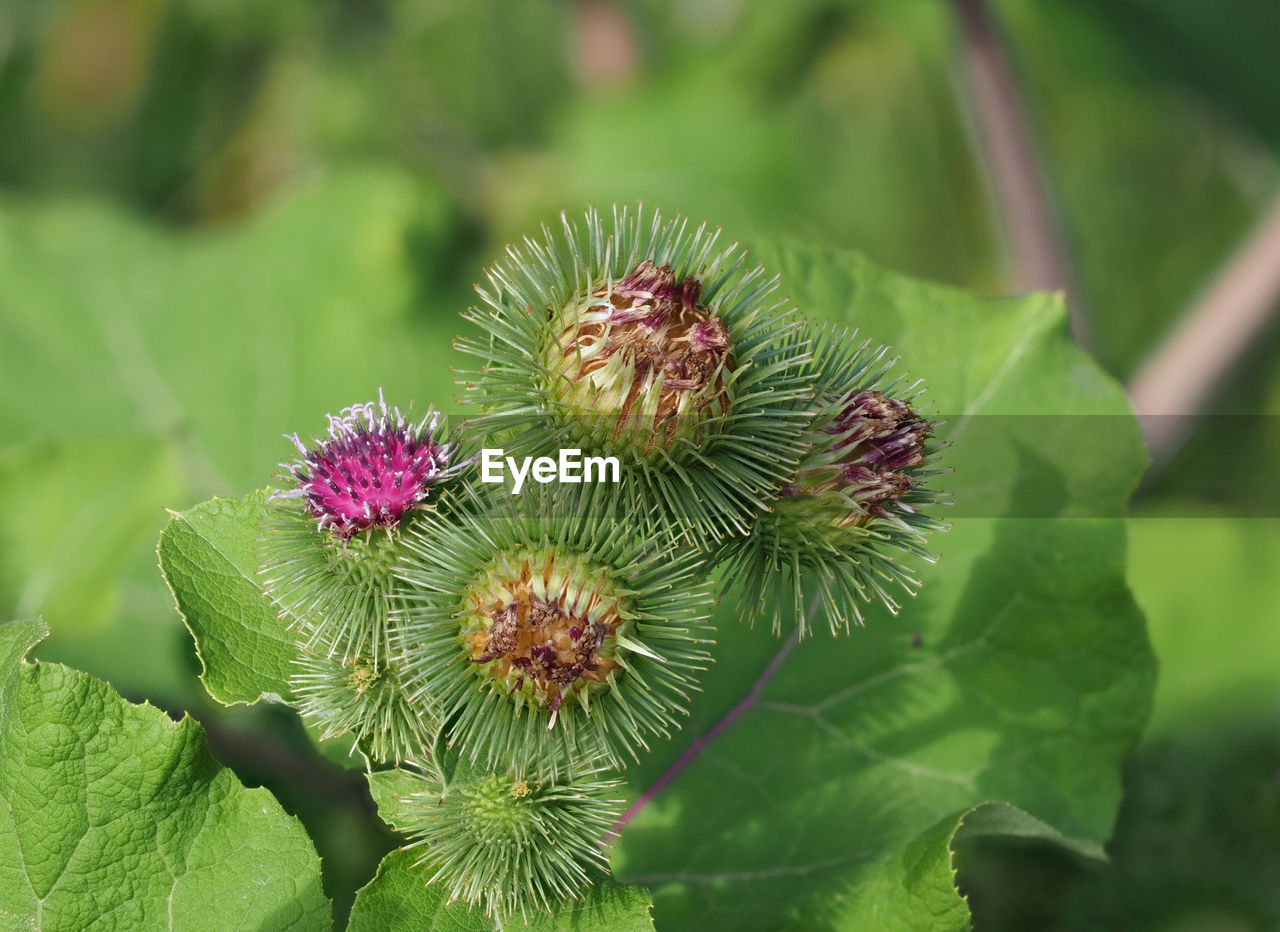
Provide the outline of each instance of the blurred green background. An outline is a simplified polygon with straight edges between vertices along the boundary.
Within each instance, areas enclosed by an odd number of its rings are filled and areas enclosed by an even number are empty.
[[[11,529],[0,549],[0,606],[7,617],[44,613],[55,633],[39,653],[106,677],[127,696],[198,715],[219,754],[249,782],[270,784],[315,835],[339,914],[392,841],[374,830],[361,779],[319,761],[294,718],[279,710],[213,708],[193,676],[199,665],[154,564],[164,510],[263,485],[288,450],[279,437],[385,385],[389,397],[451,407],[450,342],[482,269],[504,244],[587,202],[641,201],[722,224],[731,238],[786,236],[854,249],[907,273],[994,294],[1014,288],[1017,254],[992,179],[955,5],[939,0],[324,0],[3,0],[0,4],[0,509]],[[1127,770],[1128,793],[1107,867],[1083,864],[1043,847],[983,844],[962,852],[960,878],[981,929],[1280,929],[1280,500],[1275,487],[1280,437],[1266,418],[1280,413],[1280,333],[1272,326],[1253,340],[1211,400],[1211,416],[1149,478],[1132,511],[1130,577],[1162,665],[1154,723]],[[1130,379],[1271,207],[1280,179],[1280,106],[1274,67],[1280,5],[1199,0],[1084,0],[1069,5],[998,0],[987,7],[1008,54],[1070,269],[1070,298],[1088,320],[1097,359],[1122,382]]]

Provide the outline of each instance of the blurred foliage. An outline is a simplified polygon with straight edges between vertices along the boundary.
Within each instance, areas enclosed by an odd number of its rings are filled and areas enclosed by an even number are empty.
[[[1132,371],[1249,228],[1278,180],[1274,149],[1249,127],[1228,119],[1185,86],[1160,80],[1133,51],[1144,44],[1115,29],[1106,17],[1080,4],[1044,5],[1001,3],[1013,46],[1037,51],[1019,58],[1034,111],[1044,132],[1044,154],[1057,191],[1084,302],[1098,334],[1100,359],[1119,374]]]
[[[154,544],[168,508],[261,486],[285,451],[284,430],[321,428],[320,414],[377,391],[441,402],[450,397],[447,345],[482,267],[505,243],[585,201],[642,200],[723,223],[730,237],[782,235],[861,250],[890,267],[982,291],[1002,292],[1007,256],[977,146],[953,20],[945,3],[892,0],[528,0],[277,0],[8,0],[0,6],[0,504],[23,538],[0,547],[0,616],[44,612],[55,633],[39,652],[107,678],[121,691],[225,721],[194,685],[199,667],[155,567]],[[997,868],[972,867],[980,928],[1054,928],[1011,892],[1038,875],[1064,910],[1061,928],[1172,926],[1140,913],[1149,902],[1192,903],[1194,862],[1164,857],[1173,845],[1221,862],[1209,912],[1182,915],[1189,928],[1275,926],[1275,795],[1277,661],[1266,637],[1277,625],[1275,523],[1239,521],[1248,512],[1279,514],[1274,479],[1280,441],[1269,426],[1280,405],[1280,335],[1273,327],[1240,365],[1216,405],[1242,417],[1205,420],[1178,458],[1143,490],[1146,518],[1132,527],[1133,578],[1164,667],[1151,742],[1133,763],[1112,868],[1098,873],[1049,854],[1002,850]],[[1132,372],[1248,231],[1276,189],[1280,118],[1272,63],[1280,6],[1188,0],[1089,0],[1071,5],[992,0],[1020,74],[1102,364],[1120,377]],[[330,893],[368,879],[384,837],[341,870],[342,837],[320,843]],[[279,735],[279,727],[252,715],[226,723],[233,735]],[[313,833],[333,800],[294,792]],[[280,740],[317,768],[304,734]]]

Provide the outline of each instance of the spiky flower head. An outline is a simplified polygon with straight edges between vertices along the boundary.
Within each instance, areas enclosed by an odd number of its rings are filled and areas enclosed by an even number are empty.
[[[695,539],[743,533],[757,505],[791,477],[802,448],[799,438],[812,396],[805,368],[806,346],[786,337],[800,325],[797,315],[773,297],[779,279],[748,265],[738,244],[719,248],[719,231],[692,225],[679,214],[665,221],[659,213],[617,208],[607,220],[590,208],[581,224],[564,215],[558,236],[544,227],[541,241],[527,238],[487,272],[488,286],[477,289],[488,309],[467,316],[487,333],[484,339],[459,341],[459,349],[482,358],[483,367],[466,385],[486,411],[479,425],[492,431],[509,431],[521,453],[545,454],[559,447],[579,448],[590,454],[618,456],[624,477],[615,497],[621,508]]]
[[[672,447],[681,436],[698,443],[708,421],[725,414],[728,406],[726,383],[733,363],[728,325],[700,303],[702,284],[692,274],[678,281],[669,263],[659,267],[647,259],[629,271],[620,282],[600,286],[582,300],[565,305],[553,316],[551,329],[558,332],[547,363],[556,375],[552,385],[602,443],[623,441],[643,452]]]
[[[569,900],[578,899],[595,878],[608,873],[607,853],[602,844],[623,811],[617,789],[622,783],[590,773],[571,781],[549,782],[507,772],[489,773],[460,769],[446,786],[430,776],[422,777],[422,790],[399,797],[396,824],[410,839],[405,849],[422,849],[418,865],[424,868],[428,883],[442,883],[450,901],[458,900],[478,908],[500,924],[518,915],[526,924],[535,914],[552,912]]]
[[[416,528],[406,536],[406,557],[399,572],[401,613],[396,644],[414,693],[440,702],[447,720],[446,739],[472,761],[553,775],[572,772],[575,763],[587,757],[620,767],[655,737],[668,737],[684,716],[697,673],[709,663],[708,583],[693,580],[702,557],[690,550],[675,551],[667,537],[650,544],[634,533],[634,523],[617,524],[594,497],[586,507],[558,491],[502,498],[451,523]]]
[[[259,549],[260,570],[264,588],[293,628],[297,628],[306,650],[346,662],[365,656],[380,665],[385,661],[392,578],[401,526],[430,509],[433,490],[457,471],[455,444],[445,439],[442,419],[431,410],[416,424],[409,423],[398,408],[388,406],[380,393],[378,402],[354,405],[329,418],[327,437],[306,448],[296,434],[289,437],[302,453],[298,462],[281,465],[294,485],[273,494]]]
[[[320,739],[331,739],[350,734],[353,740],[352,753],[358,751],[377,762],[396,762],[427,757],[439,727],[439,710],[423,700],[411,701],[395,660],[375,661],[373,657],[365,655],[343,660],[302,649],[290,682],[301,716],[320,730]]]
[[[320,529],[343,541],[369,529],[398,527],[407,513],[427,500],[430,488],[447,468],[452,452],[450,445],[440,442],[436,434],[439,416],[431,410],[416,426],[407,422],[398,408],[389,408],[380,392],[379,401],[349,406],[337,416],[328,415],[328,435],[307,448],[296,434],[289,436],[301,456],[298,462],[282,465],[296,481],[296,487],[279,493],[277,497],[303,498],[307,512],[316,520]]]
[[[755,618],[771,604],[773,631],[780,634],[786,614],[792,616],[802,638],[812,632],[805,604],[816,598],[817,615],[825,616],[833,635],[863,621],[861,606],[875,599],[895,613],[899,609],[895,588],[913,595],[919,585],[903,558],[937,559],[924,545],[930,533],[945,526],[925,509],[943,497],[927,483],[937,473],[933,424],[915,409],[921,386],[891,375],[896,362],[886,350],[843,330],[825,329],[813,335],[818,411],[805,432],[808,448],[793,478],[757,517],[750,536],[729,541],[716,553],[716,561],[726,568],[725,577],[741,588],[744,605],[753,607]]]

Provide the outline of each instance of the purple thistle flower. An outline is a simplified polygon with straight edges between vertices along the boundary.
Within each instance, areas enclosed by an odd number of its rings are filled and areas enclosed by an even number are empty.
[[[916,486],[916,480],[907,472],[925,461],[925,445],[932,432],[932,425],[914,412],[908,404],[878,391],[863,391],[849,398],[841,412],[825,430],[841,435],[832,447],[839,452],[839,483],[868,513],[885,517],[889,514],[886,506],[899,500]]]
[[[434,441],[439,415],[431,411],[416,425],[408,424],[398,408],[388,406],[380,391],[378,401],[346,407],[337,417],[329,415],[328,437],[321,439],[309,450],[296,435],[286,435],[301,453],[301,462],[281,465],[298,481],[298,488],[278,493],[273,498],[302,498],[321,529],[344,541],[368,529],[398,527],[405,514],[427,500],[430,486],[446,471],[454,446]]]

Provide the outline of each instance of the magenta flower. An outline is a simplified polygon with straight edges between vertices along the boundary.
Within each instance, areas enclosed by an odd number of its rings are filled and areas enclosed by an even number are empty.
[[[337,417],[329,415],[328,437],[308,449],[296,434],[285,436],[294,442],[302,457],[300,462],[282,465],[298,482],[297,488],[274,495],[278,498],[303,498],[311,515],[318,520],[320,528],[343,540],[368,529],[398,527],[405,514],[427,500],[430,485],[445,472],[454,451],[452,445],[435,441],[438,414],[430,412],[416,426],[408,424],[398,408],[388,407],[380,392],[379,401],[349,406]]]

